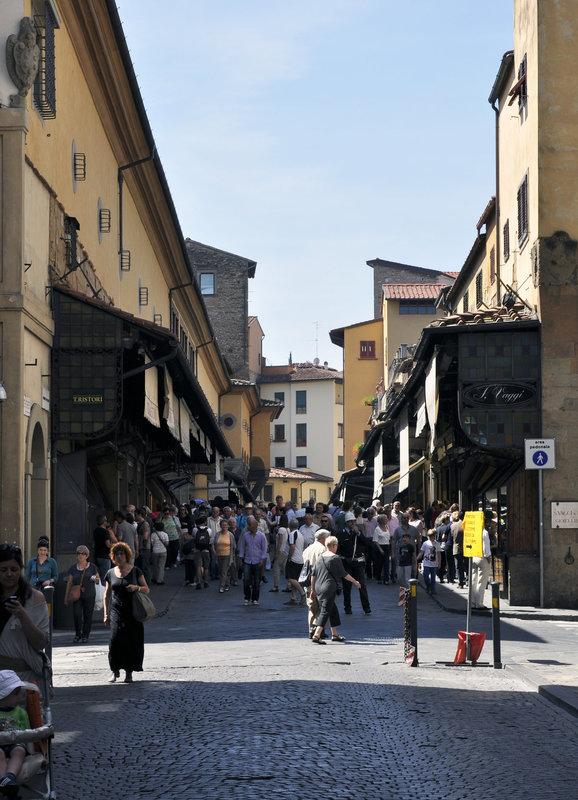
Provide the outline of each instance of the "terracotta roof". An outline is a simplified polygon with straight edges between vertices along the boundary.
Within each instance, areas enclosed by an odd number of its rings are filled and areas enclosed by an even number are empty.
[[[383,284],[383,292],[385,299],[389,300],[410,299],[436,299],[444,286],[438,283],[420,283],[410,284],[404,283],[402,284]]]
[[[317,473],[287,468],[278,468],[272,467],[269,474],[269,478],[319,481],[333,482],[333,478],[329,476],[325,476]]]
[[[323,381],[341,379],[343,378],[343,373],[332,368],[319,365],[309,362],[292,365],[291,371],[277,373],[268,371],[262,374],[258,379],[260,383],[273,383],[303,381]]]
[[[430,323],[429,327],[436,327],[471,324],[491,324],[497,322],[504,322],[535,319],[535,314],[528,309],[521,301],[516,301],[510,310],[503,306],[497,306],[489,308],[482,307],[470,312],[455,313],[449,316],[438,318]]]
[[[442,274],[447,275],[455,279],[456,278],[459,276],[460,272],[461,271],[446,271]]]

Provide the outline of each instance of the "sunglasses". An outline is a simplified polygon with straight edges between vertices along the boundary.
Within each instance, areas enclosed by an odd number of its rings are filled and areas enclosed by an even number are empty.
[[[12,554],[21,555],[21,549],[19,546],[12,544],[5,544],[0,545],[0,552],[7,552]]]

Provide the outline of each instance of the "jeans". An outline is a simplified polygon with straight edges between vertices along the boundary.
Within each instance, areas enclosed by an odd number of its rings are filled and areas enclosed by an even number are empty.
[[[409,581],[412,576],[412,572],[413,568],[411,564],[407,566],[398,566],[397,571],[397,575],[399,580],[399,584],[405,588],[409,588]]]
[[[373,546],[374,569],[374,578],[378,580],[378,581],[389,582],[390,578],[390,545],[380,545],[383,555],[379,550],[374,542]]]
[[[164,570],[167,557],[167,551],[155,553],[153,551],[152,558],[153,581],[159,584],[164,583]]]
[[[424,578],[425,585],[428,592],[435,593],[435,585],[437,569],[437,566],[424,566],[423,570]]]
[[[274,588],[279,588],[280,576],[285,576],[285,567],[287,559],[287,554],[282,551],[275,557],[273,565],[273,570]]]
[[[180,545],[180,539],[175,539],[173,540],[169,540],[168,544],[167,557],[167,565],[170,569],[176,565],[177,559],[179,553]]]
[[[256,564],[249,564],[244,561],[243,568],[244,596],[245,600],[252,601],[258,601],[260,589],[262,568],[260,562]]]
[[[445,551],[446,556],[447,578],[448,582],[453,583],[455,580],[456,573],[455,560],[451,549]]]
[[[371,611],[367,590],[365,575],[365,565],[363,561],[360,562],[344,559],[344,565],[347,572],[361,584],[360,592],[360,598],[363,609],[366,613]],[[352,583],[343,577],[342,582],[343,587],[344,607],[346,611],[351,610],[351,599]]]

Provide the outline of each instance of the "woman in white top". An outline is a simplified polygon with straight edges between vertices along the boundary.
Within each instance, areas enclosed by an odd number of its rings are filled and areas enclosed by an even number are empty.
[[[152,551],[151,555],[152,561],[152,573],[153,571],[152,583],[159,585],[164,584],[164,573],[167,556],[167,552],[169,541],[168,534],[164,531],[163,521],[157,520],[153,525],[153,530],[151,536],[151,545]]]
[[[377,523],[373,535],[373,545],[375,569],[375,576],[378,582],[385,585],[389,584],[390,571],[391,541],[391,535],[388,523],[388,518],[386,514],[381,514],[377,516]]]

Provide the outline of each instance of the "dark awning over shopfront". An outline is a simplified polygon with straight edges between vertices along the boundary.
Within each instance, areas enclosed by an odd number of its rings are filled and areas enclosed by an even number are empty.
[[[183,451],[184,459],[194,459],[204,452],[207,463],[232,454],[215,416],[184,352],[173,335],[150,322],[138,319],[124,311],[72,291],[55,287],[53,291],[54,316],[56,325],[53,353],[52,407],[54,438],[84,441],[99,440],[109,435],[136,406],[138,419],[169,433]]]

